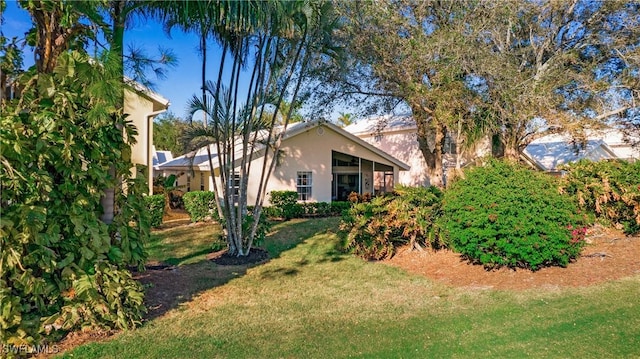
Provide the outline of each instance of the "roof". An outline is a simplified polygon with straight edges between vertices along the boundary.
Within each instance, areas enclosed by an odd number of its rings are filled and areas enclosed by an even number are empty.
[[[363,147],[389,161],[402,170],[409,170],[409,166],[394,157],[370,144],[356,136],[333,124],[324,120],[317,120],[315,121],[294,123],[287,127],[286,133],[283,136],[283,141],[296,136],[317,127],[322,126],[326,127],[341,135],[347,139]],[[209,158],[206,147],[202,147],[196,151],[178,157],[159,165],[158,168],[162,170],[183,170],[192,166],[200,170],[209,170]],[[216,162],[217,153],[215,145],[209,145],[209,149],[215,166]],[[241,144],[236,144],[236,151],[237,157],[241,157]],[[258,146],[256,152],[264,149],[263,145]]]
[[[397,115],[391,114],[393,115],[387,115],[367,118],[350,125],[344,128],[347,132],[358,135],[376,134],[380,133],[391,132],[406,130],[412,130],[416,129],[416,124],[411,114],[401,114]]]
[[[156,145],[152,146],[153,150],[153,166],[156,167],[160,164],[172,160],[173,158],[171,151],[156,150],[155,146]]]
[[[124,75],[124,80],[127,84],[131,85],[136,92],[140,93],[146,96],[153,101],[161,105],[166,108],[170,105],[170,101],[159,94],[153,91],[147,87],[136,81]]]
[[[581,146],[574,146],[572,137],[568,134],[564,133],[556,134],[551,134],[532,141],[525,149],[523,153],[526,159],[535,164],[538,168],[548,171],[554,171],[561,165],[577,161],[581,159],[588,159],[594,161],[605,159],[626,159],[635,158],[640,159],[640,148],[633,148],[629,142],[639,142],[640,138],[628,135],[617,129],[608,128],[610,129],[592,130],[585,130],[586,142]]]
[[[538,168],[545,171],[557,171],[560,166],[584,159],[595,161],[617,158],[616,154],[603,140],[597,139],[592,139],[588,140],[582,145],[574,145],[569,136],[553,135],[542,141],[534,141],[525,148],[523,155]]]

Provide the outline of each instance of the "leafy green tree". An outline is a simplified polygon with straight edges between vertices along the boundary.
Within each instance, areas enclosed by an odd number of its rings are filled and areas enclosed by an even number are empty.
[[[468,146],[482,134],[493,133],[500,144],[506,157],[518,158],[521,149],[544,130],[562,129],[578,132],[587,126],[597,126],[620,114],[632,115],[633,100],[637,100],[638,53],[636,42],[640,28],[637,4],[621,1],[602,2],[588,1],[496,2],[458,1],[422,1],[400,0],[376,2],[339,2],[338,10],[345,25],[339,35],[348,55],[339,65],[323,69],[316,84],[330,84],[322,94],[319,108],[331,108],[331,104],[343,101],[370,114],[391,111],[398,108],[410,110],[417,125],[418,145],[425,158],[431,183],[439,186],[442,182],[442,146],[446,135],[454,133]],[[617,98],[612,100],[611,91],[615,91]],[[621,99],[624,104],[615,106]]]
[[[637,53],[637,39],[640,33],[638,18],[638,5],[623,1],[597,2],[596,1],[561,1],[492,3],[486,2],[476,9],[477,27],[484,29],[483,40],[474,50],[474,72],[484,77],[486,88],[483,105],[492,115],[493,132],[499,135],[506,157],[516,159],[525,146],[548,129],[569,131],[579,138],[584,128],[596,128],[610,121],[614,116],[623,115],[633,106],[633,98],[637,98],[637,76],[632,75],[639,67],[640,63],[633,53]]]
[[[77,1],[25,1],[19,3],[32,15],[33,27],[27,38],[36,55],[36,65],[23,73],[15,71],[11,80],[20,90],[19,97],[2,101],[0,118],[2,133],[0,145],[2,164],[0,171],[2,220],[0,227],[0,280],[1,342],[14,345],[37,344],[44,336],[53,341],[69,331],[83,327],[127,328],[139,324],[144,310],[142,288],[131,276],[127,266],[142,266],[145,259],[143,241],[149,234],[149,220],[141,194],[147,190],[141,171],[135,180],[131,175],[130,146],[136,133],[122,112],[123,90],[122,56],[108,51],[90,58],[85,47],[86,42],[99,38],[96,32],[110,35],[109,22],[103,18],[105,2]],[[100,197],[113,188],[112,202],[117,210],[110,224],[98,219],[104,210]],[[3,65],[22,63],[13,56],[3,58]],[[2,54],[8,54],[16,48],[2,41]]]
[[[188,123],[171,112],[168,112],[161,115],[154,120],[153,137],[154,135],[154,144],[157,150],[168,150],[175,156],[185,153],[183,140],[182,138],[188,127]]]
[[[205,146],[208,150],[218,207],[218,211],[224,223],[230,253],[239,256],[248,254],[259,230],[262,207],[270,175],[274,169],[284,128],[290,123],[296,108],[301,86],[314,59],[322,53],[330,55],[331,49],[327,47],[330,32],[335,23],[331,10],[331,4],[327,2],[292,2],[286,1],[252,2],[218,2],[218,10],[225,19],[213,27],[214,37],[222,43],[223,50],[216,81],[207,81],[205,97],[194,97],[191,103],[191,113],[205,112],[209,121],[207,126],[194,126],[187,134],[194,149]],[[257,200],[252,211],[247,210],[247,191],[249,174],[253,157],[264,144],[266,148],[260,168],[260,181],[256,195]],[[239,94],[239,86],[244,77],[249,83],[247,91]],[[284,101],[290,101],[291,106],[283,113]],[[215,148],[216,157],[212,156],[210,144]],[[229,71],[229,78],[223,78],[224,71]],[[219,173],[212,172],[215,167],[220,167]],[[272,114],[271,118],[265,117],[267,113]]]
[[[431,185],[443,186],[442,153],[448,126],[462,117],[466,117],[477,99],[476,95],[465,86],[464,78],[471,73],[472,53],[464,50],[472,49],[473,36],[465,34],[465,26],[473,15],[474,2],[460,1],[452,2],[422,1],[418,2],[401,0],[380,2],[344,2],[339,5],[340,14],[346,23],[339,35],[339,39],[345,44],[347,57],[342,66],[326,72],[322,80],[334,87],[328,92],[341,93],[342,98],[351,99],[353,105],[364,104],[367,113],[386,112],[403,105],[410,109],[417,126],[419,147],[425,159]],[[337,99],[330,95],[331,100]]]

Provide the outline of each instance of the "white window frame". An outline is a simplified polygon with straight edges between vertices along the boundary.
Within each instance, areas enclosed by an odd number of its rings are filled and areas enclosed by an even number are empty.
[[[298,201],[306,201],[311,199],[312,197],[313,171],[297,171],[296,184],[298,195]]]

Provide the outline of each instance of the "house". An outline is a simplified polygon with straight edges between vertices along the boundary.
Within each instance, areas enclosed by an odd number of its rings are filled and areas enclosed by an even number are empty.
[[[417,142],[417,127],[414,120],[410,114],[403,115],[389,115],[364,119],[346,127],[345,130],[349,132],[381,150],[406,163],[410,166],[410,170],[399,174],[398,183],[407,186],[429,186],[429,181],[426,162]],[[444,146],[443,165],[445,169],[455,167],[458,159],[462,167],[476,158],[490,154],[491,148],[488,140],[482,141],[471,151],[457,153],[454,137],[447,135]]]
[[[335,125],[322,120],[307,122],[300,122],[289,125],[284,134],[276,167],[269,180],[267,192],[275,190],[290,190],[298,192],[299,200],[317,202],[344,201],[351,192],[375,194],[392,190],[397,181],[400,172],[409,170],[409,166],[385,152]],[[206,146],[193,153],[177,157],[158,166],[164,175],[177,174],[178,183],[185,191],[202,190],[208,191],[213,190],[213,180],[210,175],[210,166]],[[251,164],[251,174],[248,180],[248,204],[254,203],[259,185],[259,178],[264,158],[264,147],[258,148]],[[212,161],[215,173],[219,171],[215,146],[211,145]]]
[[[619,130],[609,129],[596,131],[586,131],[586,140],[582,143],[576,143],[569,134],[553,134],[542,137],[531,142],[524,150],[522,154],[523,160],[535,168],[553,174],[561,174],[560,166],[584,159],[595,161],[614,159],[635,160],[640,159],[640,148],[631,146],[631,142],[638,142],[640,139],[627,136]]]
[[[137,82],[125,77],[125,83],[130,86],[125,87],[124,96],[124,113],[128,115],[127,119],[135,126],[137,133],[134,137],[135,143],[131,144],[131,160],[134,165],[141,165],[146,166],[146,171],[145,175],[148,185],[148,194],[153,195],[153,119],[158,115],[166,111],[170,104],[168,100],[159,95]],[[101,200],[103,211],[100,220],[106,223],[111,223],[114,217],[114,198],[115,188],[105,189],[105,193]],[[134,176],[138,173],[133,167],[131,171]]]
[[[152,178],[158,177],[161,173],[158,166],[163,163],[164,163],[173,159],[173,155],[172,155],[171,151],[161,150],[156,150],[155,145],[152,145],[152,151],[153,155],[152,156],[153,174]]]
[[[156,116],[166,111],[171,103],[166,99],[142,85],[129,79],[124,79],[130,86],[126,88],[125,92],[124,111],[128,115],[127,119],[131,121],[136,128],[138,133],[135,137],[136,142],[132,146],[132,157],[131,159],[134,164],[147,166],[146,171],[146,175],[148,182],[149,194],[153,194],[153,171],[154,157],[153,136],[153,121]]]

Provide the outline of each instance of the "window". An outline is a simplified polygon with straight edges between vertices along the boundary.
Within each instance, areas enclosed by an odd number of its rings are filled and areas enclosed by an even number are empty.
[[[235,172],[233,174],[233,178],[230,182],[229,187],[230,185],[230,193],[232,197],[231,199],[233,203],[238,203],[239,199],[241,183],[241,177],[239,173]]]
[[[205,190],[205,179],[204,172],[200,172],[200,190],[203,191]]]
[[[298,200],[305,201],[311,199],[312,195],[312,172],[297,172],[297,184]]]

